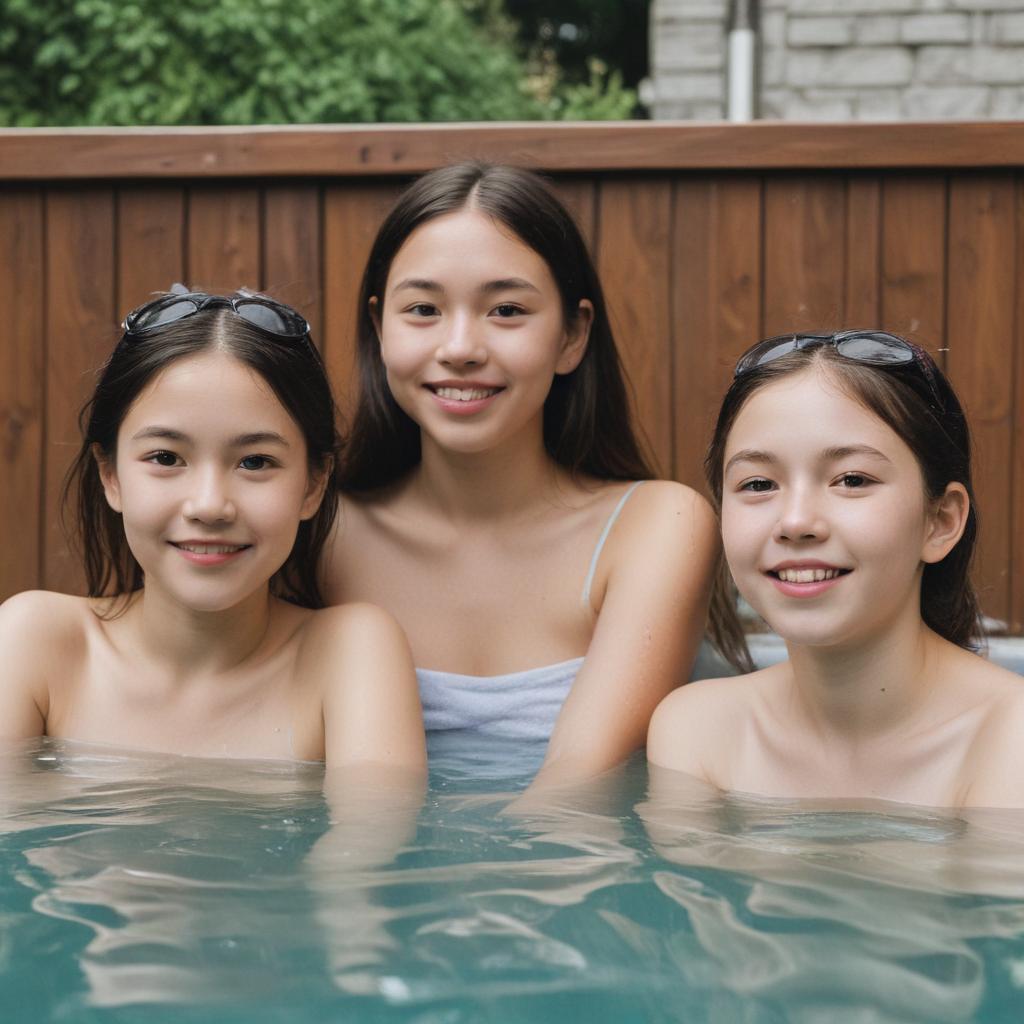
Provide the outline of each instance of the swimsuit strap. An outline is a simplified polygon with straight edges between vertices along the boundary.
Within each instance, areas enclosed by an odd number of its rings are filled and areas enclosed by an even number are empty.
[[[631,484],[622,496],[607,520],[598,540],[591,559],[588,572],[585,581],[581,598],[581,603],[585,606],[589,606],[591,589],[599,558],[609,534],[628,499],[636,489],[644,481],[640,480]]]

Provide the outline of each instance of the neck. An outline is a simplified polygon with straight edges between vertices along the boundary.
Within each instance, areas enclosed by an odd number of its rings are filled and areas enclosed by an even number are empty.
[[[145,587],[132,606],[136,619],[136,630],[147,661],[160,666],[172,677],[185,677],[199,672],[217,674],[230,671],[251,656],[264,640],[268,629],[273,601],[266,587],[261,588],[237,605],[220,611],[197,611],[182,605],[154,587]]]
[[[845,645],[822,647],[788,644],[797,705],[816,729],[837,739],[855,742],[899,730],[920,711],[931,684],[938,640],[924,624],[916,608],[910,608],[911,614],[906,614],[866,641],[862,638]]]
[[[439,447],[424,435],[421,462],[412,484],[425,502],[431,504],[451,522],[470,524],[477,521],[511,520],[529,514],[540,502],[549,503],[559,488],[562,472],[545,451],[539,423],[528,437],[521,436],[510,440],[497,448],[477,453],[459,453]]]

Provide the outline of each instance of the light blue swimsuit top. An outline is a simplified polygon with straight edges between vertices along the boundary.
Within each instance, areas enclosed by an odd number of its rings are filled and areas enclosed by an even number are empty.
[[[454,731],[469,731],[482,736],[525,741],[548,741],[556,718],[584,660],[578,657],[559,663],[496,676],[476,676],[426,669],[416,669],[427,732]],[[609,534],[627,500],[642,481],[636,481],[626,490],[609,517],[596,544],[585,580],[581,601],[584,606],[589,605],[591,588],[599,557]]]

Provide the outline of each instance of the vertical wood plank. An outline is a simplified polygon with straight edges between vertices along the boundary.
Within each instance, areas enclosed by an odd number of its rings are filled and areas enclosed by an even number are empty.
[[[354,394],[356,309],[361,280],[372,243],[380,224],[402,187],[390,182],[379,184],[354,182],[326,187],[324,199],[323,316],[323,349],[334,392],[344,417],[351,413]]]
[[[736,358],[760,336],[762,314],[762,280],[761,251],[762,189],[758,176],[683,179],[677,183],[672,230],[674,249],[671,295],[675,345],[673,404],[675,411],[675,478],[704,491],[703,460],[721,399],[730,382]]]
[[[1013,445],[1013,366],[1016,283],[1014,276],[1016,249],[1015,214],[1016,200],[1014,179],[1006,174],[962,175],[950,183],[948,274],[948,372],[965,406],[974,437],[974,483],[982,530],[974,575],[985,614],[1004,620],[1010,613],[1011,516],[1007,456]]]
[[[117,313],[122,317],[132,309],[150,299],[154,292],[166,291],[175,282],[185,283],[185,197],[182,187],[142,186],[122,186],[117,193]]]
[[[945,345],[946,182],[942,177],[893,175],[884,180],[882,192],[882,244],[881,327],[915,341],[934,355]]]
[[[1010,487],[1012,518],[1011,548],[1009,553],[1011,561],[1011,596],[1010,625],[1013,632],[1019,635],[1024,629],[1024,284],[1021,279],[1024,274],[1024,175],[1018,174],[1014,183],[1014,211],[1015,243],[1014,262],[1009,269],[1016,287],[1013,345],[1013,362],[1015,386],[1014,407],[1014,420]]]
[[[596,242],[596,230],[597,222],[596,209],[597,187],[593,178],[558,178],[553,184],[553,190],[560,201],[564,204],[576,223],[589,249],[593,254]]]
[[[764,323],[762,333],[766,336],[803,330],[837,329],[845,325],[846,188],[843,179],[833,176],[780,175],[766,178],[764,196]]]
[[[81,594],[84,581],[76,558],[68,546],[60,526],[60,496],[64,475],[81,444],[76,416],[93,389],[96,370],[102,365],[118,336],[117,313],[114,307],[115,260],[114,253],[114,198],[112,189],[100,187],[51,190],[46,199],[46,307],[46,401],[44,583],[48,588]]]
[[[261,289],[298,309],[310,324],[315,343],[322,346],[321,245],[321,206],[319,185],[268,185],[264,198],[263,261],[264,274]]]
[[[190,189],[188,199],[187,271],[189,279],[185,284],[213,292],[231,292],[243,287],[258,289],[262,281],[260,230],[261,208],[259,189],[251,186],[232,183],[215,186],[196,186]]]
[[[673,346],[669,284],[671,272],[671,181],[663,178],[609,179],[602,184],[599,199],[599,219],[598,266],[607,298],[613,329],[635,397],[635,419],[651,450],[659,474],[669,473],[673,462],[672,357]]]
[[[879,269],[881,258],[881,180],[876,176],[855,176],[848,181],[847,191],[846,236],[846,259],[844,327],[878,327],[881,322]]]
[[[44,392],[44,347],[43,198],[39,188],[17,187],[0,192],[0,305],[4,310],[4,339],[0,351],[0,469],[4,482],[0,490],[0,534],[5,538],[0,566],[0,601],[22,590],[40,587],[40,564],[43,511],[40,506],[42,487]]]

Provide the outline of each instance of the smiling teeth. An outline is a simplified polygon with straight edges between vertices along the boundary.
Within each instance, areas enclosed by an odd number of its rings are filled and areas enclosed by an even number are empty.
[[[192,553],[205,554],[230,554],[244,549],[247,545],[200,544],[186,544],[180,543],[175,546],[181,549]]]
[[[495,388],[481,389],[460,389],[449,387],[440,387],[435,390],[438,397],[450,400],[465,402],[487,398],[496,393],[500,389]]]
[[[793,583],[810,583],[833,579],[841,573],[839,569],[822,569],[778,569],[777,576],[781,581]]]

